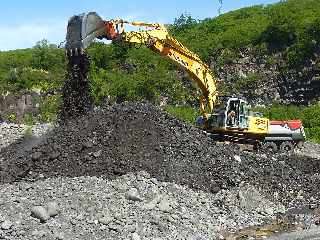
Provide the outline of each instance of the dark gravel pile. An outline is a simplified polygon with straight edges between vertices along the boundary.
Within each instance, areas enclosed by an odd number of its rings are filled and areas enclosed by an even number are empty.
[[[90,65],[90,61],[88,55],[84,54],[78,56],[68,56],[68,62],[67,69],[66,80],[62,89],[62,97],[63,101],[60,107],[59,112],[59,120],[63,121],[86,114],[92,109],[92,100],[90,94],[90,85],[87,77]]]
[[[193,127],[185,124],[165,113],[160,109],[149,104],[141,104],[132,103],[105,107],[101,110],[69,122],[54,130],[46,140],[29,152],[20,156],[12,156],[13,152],[19,146],[11,146],[12,151],[4,149],[2,155],[6,155],[9,167],[6,171],[2,171],[0,182],[7,182],[16,181],[22,178],[36,178],[38,173],[46,177],[63,176],[73,177],[87,175],[111,178],[133,171],[144,170],[161,180],[167,180],[211,191],[218,191],[222,187],[227,187],[235,184],[236,172],[232,171],[232,166],[228,164],[234,155],[232,148],[226,149],[214,146],[204,133]]]
[[[240,172],[243,172],[242,180],[251,183],[257,187],[268,196],[273,199],[281,202],[287,206],[292,207],[301,206],[305,206],[308,208],[316,208],[320,206],[319,202],[320,198],[319,190],[320,186],[320,160],[302,156],[298,156],[294,154],[287,154],[277,155],[249,153],[249,156],[243,156],[244,160],[239,166]]]
[[[314,204],[319,197],[318,190],[320,186],[320,165],[319,161],[294,155],[270,156],[266,154],[241,152],[233,145],[216,146],[203,132],[172,117],[165,113],[160,109],[149,104],[135,103],[129,103],[110,106],[106,106],[100,110],[69,122],[57,128],[44,140],[30,151],[16,151],[22,143],[13,145],[1,151],[0,156],[2,160],[0,175],[0,183],[8,183],[25,179],[34,179],[61,176],[73,177],[80,176],[100,176],[111,179],[129,172],[146,171],[159,180],[185,184],[193,188],[213,192],[238,186],[243,181],[253,184],[271,197],[287,204],[298,202],[309,204]]]

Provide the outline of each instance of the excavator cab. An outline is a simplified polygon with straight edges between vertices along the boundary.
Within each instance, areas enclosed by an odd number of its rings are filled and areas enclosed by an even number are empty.
[[[228,139],[232,141],[240,141],[244,142],[248,141],[252,141],[253,143],[257,141],[262,141],[268,133],[269,127],[269,120],[265,118],[257,116],[252,115],[250,110],[250,106],[247,101],[241,98],[236,97],[220,96],[218,99],[218,103],[213,110],[211,114],[208,114],[208,118],[206,119],[203,117],[199,117],[196,122],[198,127],[204,130],[209,134],[212,139],[220,141],[224,141]]]
[[[248,120],[249,112],[249,108],[248,103],[244,100],[240,98],[237,98],[231,97],[226,99],[226,103],[225,120],[225,128],[229,128],[244,129],[248,128],[249,124]]]
[[[245,129],[249,127],[249,110],[250,108],[248,104],[245,100],[238,98],[230,98],[228,101],[228,107],[227,116],[226,127],[228,128],[233,127],[243,129]],[[234,119],[234,121],[231,120]]]
[[[254,116],[250,110],[250,106],[246,100],[237,97],[219,96],[218,99],[218,103],[213,110],[211,114],[208,114],[208,118],[206,119],[202,116],[198,118],[196,122],[197,126],[207,132],[211,139],[218,141],[231,141],[241,143],[251,143],[255,145],[259,142],[264,141],[264,140],[268,133],[269,127],[269,120],[265,118],[258,116]]]
[[[249,122],[250,118],[249,115],[249,111],[250,107],[246,101],[240,98],[234,97],[227,97],[223,96],[219,98],[219,104],[216,105],[214,111],[209,115],[208,119],[207,124],[210,128],[217,129],[228,129],[233,130],[239,129],[241,130],[249,128]],[[197,121],[197,124],[200,125],[206,121],[202,120],[200,116]]]

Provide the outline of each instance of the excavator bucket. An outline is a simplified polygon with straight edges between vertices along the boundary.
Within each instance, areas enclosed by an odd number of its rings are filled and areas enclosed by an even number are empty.
[[[77,55],[83,53],[84,49],[85,49],[92,43],[95,38],[100,38],[106,36],[106,30],[105,23],[101,17],[95,12],[90,12],[90,13],[78,15],[71,17],[68,23],[66,41],[66,45],[65,47],[69,55]]]

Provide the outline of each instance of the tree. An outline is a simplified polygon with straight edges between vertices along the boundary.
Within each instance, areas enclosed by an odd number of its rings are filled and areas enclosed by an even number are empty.
[[[186,28],[191,26],[197,23],[198,21],[196,19],[192,18],[190,14],[186,13],[182,14],[181,15],[179,18],[175,18],[173,26],[176,28]]]
[[[52,44],[49,43],[48,40],[44,39],[36,43],[37,44],[33,47],[32,62],[31,64],[33,68],[47,70],[45,71],[56,69],[60,69],[64,67],[65,58],[64,57],[64,51],[60,49],[58,49],[56,45]]]
[[[220,15],[221,14],[222,4],[223,6],[223,1],[221,0],[219,0],[219,3],[220,5],[218,9],[218,14]]]

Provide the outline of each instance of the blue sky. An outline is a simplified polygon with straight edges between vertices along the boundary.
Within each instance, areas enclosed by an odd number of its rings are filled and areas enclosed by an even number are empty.
[[[219,0],[162,0],[158,1],[142,0],[138,1],[128,0],[58,0],[51,1],[36,0],[1,0],[0,29],[0,50],[7,50],[21,48],[28,48],[34,46],[36,42],[42,39],[47,39],[52,43],[59,43],[64,41],[68,19],[72,15],[90,11],[95,11],[105,19],[123,18],[129,20],[137,20],[153,22],[172,23],[174,19],[184,13],[188,13],[197,19],[202,19],[217,16],[219,5]],[[223,0],[222,13],[243,7],[262,4],[269,4],[277,2],[279,0]]]

